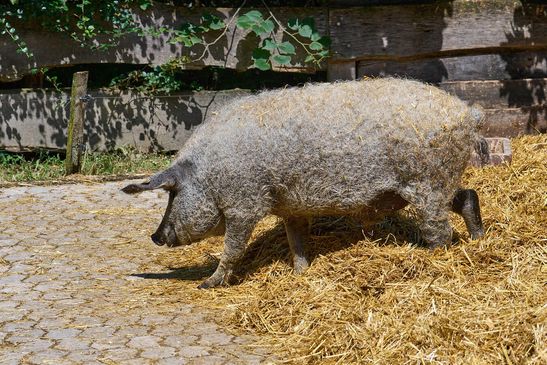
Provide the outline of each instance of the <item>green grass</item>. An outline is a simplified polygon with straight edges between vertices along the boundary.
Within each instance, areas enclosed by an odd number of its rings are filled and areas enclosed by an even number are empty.
[[[173,156],[158,153],[148,154],[139,153],[131,149],[121,148],[114,152],[104,153],[85,153],[83,161],[81,175],[120,175],[153,173],[168,166]],[[64,155],[45,151],[28,154],[18,154],[0,151],[0,182],[24,182],[57,180],[64,178]]]

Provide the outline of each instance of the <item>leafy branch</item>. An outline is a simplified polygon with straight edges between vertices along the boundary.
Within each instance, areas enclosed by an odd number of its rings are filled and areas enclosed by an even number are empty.
[[[6,17],[0,17],[0,35],[8,35],[15,44],[17,48],[16,52],[23,54],[30,60],[34,60],[34,54],[30,51],[28,46],[26,42],[16,33],[16,29],[4,18]],[[44,67],[39,68],[35,68],[31,69],[31,74],[36,74],[40,73],[51,83],[56,90],[60,90],[60,86],[58,82],[56,77],[51,76],[47,75],[48,68]]]
[[[255,67],[261,70],[270,70],[274,65],[289,66],[292,60],[292,56],[296,55],[296,49],[294,44],[288,41],[280,41],[276,39],[275,25],[284,33],[288,35],[299,46],[306,52],[307,56],[303,62],[318,65],[329,55],[328,47],[331,41],[328,37],[320,36],[316,29],[313,18],[307,18],[302,20],[296,19],[289,19],[287,27],[295,32],[290,32],[275,16],[271,10],[264,4],[268,10],[269,17],[265,19],[261,12],[254,10],[248,12],[237,19],[237,27],[244,30],[250,30],[255,33],[258,37],[267,37],[262,40],[261,45],[254,50],[252,57]]]
[[[251,56],[254,67],[260,70],[270,70],[276,67],[287,67],[294,63],[299,47],[305,54],[304,63],[319,66],[323,60],[329,56],[330,38],[319,33],[312,18],[298,19],[289,19],[285,25],[278,19],[263,0],[262,3],[267,11],[264,15],[260,10],[250,10],[240,16],[241,9],[245,6],[246,0],[241,5],[229,19],[224,20],[213,14],[203,13],[198,23],[185,22],[176,29],[165,27],[145,29],[137,26],[133,17],[133,10],[136,5],[144,12],[154,5],[151,0],[118,0],[110,1],[74,0],[10,0],[11,5],[0,5],[0,27],[2,34],[8,34],[17,47],[17,51],[30,59],[35,59],[33,54],[26,43],[17,35],[17,31],[7,20],[11,18],[22,20],[38,19],[43,27],[66,33],[82,46],[89,46],[102,50],[115,46],[122,36],[133,33],[143,36],[157,36],[168,34],[170,44],[180,44],[187,48],[202,46],[204,50],[195,58],[184,56],[176,58],[149,71],[134,71],[126,76],[115,79],[114,84],[120,87],[139,84],[152,92],[177,90],[183,85],[175,78],[177,70],[184,68],[186,64],[203,60],[210,53],[211,47],[218,43],[231,28],[254,33],[260,39]],[[210,43],[206,40],[209,34],[214,34],[215,38]],[[46,67],[33,72],[47,72]],[[55,85],[53,78],[47,79]]]

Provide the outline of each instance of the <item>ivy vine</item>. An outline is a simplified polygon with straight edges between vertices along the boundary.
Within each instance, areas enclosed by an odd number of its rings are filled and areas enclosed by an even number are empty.
[[[298,48],[304,51],[306,64],[317,67],[329,54],[330,39],[317,31],[313,18],[297,19],[289,19],[286,24],[281,23],[264,1],[261,1],[264,11],[255,9],[240,14],[245,1],[240,6],[232,17],[224,20],[213,14],[203,13],[198,23],[186,22],[174,30],[166,27],[144,29],[135,24],[133,10],[137,6],[143,11],[148,11],[155,4],[150,0],[125,0],[103,1],[81,0],[9,0],[9,3],[0,4],[0,34],[8,35],[17,47],[17,51],[30,59],[34,59],[33,52],[18,34],[17,28],[26,22],[35,21],[45,29],[66,33],[82,47],[92,47],[102,50],[115,46],[122,37],[131,33],[156,36],[168,34],[170,44],[180,44],[189,48],[199,45],[205,48],[198,58],[181,57],[173,60],[150,71],[135,71],[124,77],[119,77],[113,80],[113,85],[120,87],[141,83],[140,91],[165,92],[178,90],[182,85],[174,79],[174,74],[186,64],[197,61],[205,57],[210,47],[220,40],[233,23],[238,30],[253,32],[260,40],[252,54],[253,66],[261,71],[270,70],[276,67],[291,66]],[[219,34],[211,43],[206,41],[208,33]],[[276,37],[281,31],[289,40],[281,41]],[[31,71],[47,73],[46,67]],[[48,80],[55,85],[55,80],[50,78]]]

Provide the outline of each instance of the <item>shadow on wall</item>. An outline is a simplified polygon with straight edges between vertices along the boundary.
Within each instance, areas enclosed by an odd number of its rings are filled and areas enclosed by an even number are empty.
[[[92,99],[87,103],[84,128],[84,140],[91,151],[103,151],[126,145],[133,146],[142,152],[179,150],[190,135],[194,127],[202,123],[206,116],[213,110],[241,93],[236,91],[181,93],[152,97],[131,93],[112,95],[92,93]],[[23,150],[33,148],[64,149],[66,145],[66,132],[69,109],[68,95],[56,92],[40,90],[20,93],[16,92],[0,94],[0,110],[2,117],[0,121],[0,148],[11,150]]]
[[[68,98],[66,94],[55,92],[48,92],[41,90],[40,91],[0,94],[0,148],[4,148],[16,150],[24,150],[30,141],[35,145],[47,148],[54,148],[66,145],[66,129],[69,106],[67,102]]]
[[[546,85],[545,80],[547,65],[547,50],[527,54],[527,62],[514,63],[514,58],[509,55],[500,55],[507,62],[506,71],[511,79],[531,79],[526,83],[516,83],[506,80],[502,81],[502,86],[500,90],[500,96],[507,97],[509,107],[520,108],[523,114],[528,114],[528,121],[526,127],[526,133],[547,132],[547,110],[545,90]],[[524,40],[527,44],[532,45],[544,40],[547,36],[547,7],[527,2],[524,2],[522,6],[517,7],[514,12],[511,32],[506,32],[507,42],[502,45],[522,44]]]

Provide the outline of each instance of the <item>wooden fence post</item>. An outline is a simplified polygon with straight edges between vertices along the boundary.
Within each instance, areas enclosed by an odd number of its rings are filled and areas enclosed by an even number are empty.
[[[88,71],[77,72],[73,75],[73,79],[71,92],[70,113],[70,117],[68,125],[68,129],[65,164],[65,175],[80,172],[82,152],[84,145],[83,139],[85,107],[85,96],[87,92]]]

